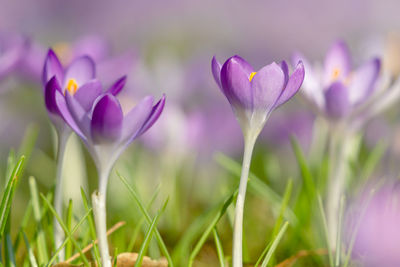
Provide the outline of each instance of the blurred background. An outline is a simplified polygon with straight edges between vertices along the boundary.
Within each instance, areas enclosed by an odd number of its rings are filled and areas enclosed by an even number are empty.
[[[86,52],[85,43],[97,43],[99,47],[90,46],[98,61],[112,64],[98,67],[107,83],[126,74],[129,80],[122,102],[133,103],[141,96],[151,94],[160,97],[164,92],[167,96],[166,108],[160,119],[152,129],[129,147],[117,164],[110,180],[108,198],[109,225],[122,220],[135,224],[140,220],[140,216],[115,172],[121,172],[138,190],[144,200],[149,200],[160,183],[161,192],[152,211],[159,207],[166,196],[170,196],[170,204],[158,226],[171,250],[180,245],[186,231],[198,217],[225,198],[238,182],[223,163],[226,155],[240,164],[243,145],[241,132],[229,105],[211,76],[211,58],[215,55],[220,62],[235,54],[242,56],[257,69],[273,61],[290,60],[293,52],[300,51],[312,61],[322,61],[331,43],[341,38],[349,44],[356,65],[373,56],[379,56],[392,61],[384,61],[384,66],[394,73],[400,70],[395,59],[400,58],[400,20],[398,16],[400,2],[395,0],[279,1],[264,0],[254,1],[177,1],[172,0],[136,1],[117,0],[111,1],[85,0],[56,1],[52,0],[23,1],[19,0],[7,0],[0,3],[0,32],[22,35],[30,40],[32,50],[26,56],[24,65],[0,79],[0,167],[4,174],[10,149],[18,150],[27,134],[37,134],[37,140],[25,172],[25,176],[35,176],[41,191],[48,192],[54,187],[55,164],[54,154],[56,139],[44,106],[40,76],[45,54],[49,46],[64,55],[66,62],[74,49]],[[315,117],[299,93],[294,99],[273,113],[257,144],[252,167],[252,171],[279,194],[283,193],[288,178],[294,178],[295,184],[300,183],[299,170],[289,139],[294,135],[307,155],[313,140]],[[96,173],[93,163],[75,135],[69,142],[64,178],[66,193],[65,200],[74,199],[74,210],[78,217],[84,213],[79,190],[82,186],[89,195],[97,186]],[[383,141],[388,146],[385,163],[376,173],[374,177],[397,174],[400,169],[395,163],[400,153],[400,144],[396,136],[400,133],[397,120],[398,111],[392,110],[369,124],[362,144],[364,153]],[[253,263],[265,246],[274,223],[274,211],[269,202],[260,195],[249,193],[246,222],[248,250],[246,260]],[[22,217],[29,198],[29,187],[23,182],[16,193],[15,205],[20,208],[13,211],[13,220],[17,221]],[[297,241],[283,247],[277,255],[278,262],[311,245],[297,237]],[[203,249],[198,264],[214,264],[217,258],[211,244]],[[124,234],[115,237],[114,244],[128,244],[133,227],[126,226]],[[221,234],[227,255],[230,250],[230,228],[221,228]],[[156,258],[160,256],[154,248],[151,255]],[[314,248],[324,247],[320,241]],[[178,256],[184,262],[185,256]],[[141,246],[139,241],[134,248]]]

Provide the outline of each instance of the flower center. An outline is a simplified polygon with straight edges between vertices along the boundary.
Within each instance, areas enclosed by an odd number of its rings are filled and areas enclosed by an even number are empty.
[[[72,79],[69,79],[65,89],[66,90],[72,95],[74,95],[76,92],[78,88],[78,85],[75,79],[71,78]]]
[[[249,78],[250,83],[257,72],[251,72]]]
[[[340,74],[341,74],[341,70],[338,68],[334,68],[332,72],[332,73],[331,77],[333,81],[337,80]]]

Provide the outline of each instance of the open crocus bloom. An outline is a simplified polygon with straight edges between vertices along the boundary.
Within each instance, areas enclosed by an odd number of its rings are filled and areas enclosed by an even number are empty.
[[[250,64],[237,55],[230,58],[222,65],[213,56],[212,63],[212,72],[215,80],[230,103],[238,119],[245,135],[249,131],[253,131],[257,135],[262,129],[272,110],[283,104],[296,94],[302,84],[304,77],[304,68],[301,62],[298,63],[292,75],[289,76],[288,64],[284,61],[279,65],[274,62],[262,68],[256,72]]]
[[[83,140],[98,166],[112,165],[127,145],[146,131],[153,125],[160,115],[163,109],[165,101],[165,96],[153,106],[153,97],[149,96],[144,98],[132,109],[127,114],[123,114],[122,108],[116,96],[122,89],[125,83],[125,77],[121,78],[110,88],[104,92],[101,83],[96,80],[91,80],[76,90],[64,89],[60,86],[55,76],[46,84],[46,104],[49,110],[60,115],[63,119]]]
[[[294,63],[301,59],[304,62],[306,73],[303,86],[305,95],[327,116],[335,119],[344,117],[350,114],[354,108],[362,104],[371,95],[375,88],[375,84],[377,80],[380,69],[380,59],[374,58],[355,70],[352,69],[351,59],[349,50],[344,42],[338,41],[332,45],[325,58],[323,69],[313,68],[307,60],[297,52],[294,56]]]

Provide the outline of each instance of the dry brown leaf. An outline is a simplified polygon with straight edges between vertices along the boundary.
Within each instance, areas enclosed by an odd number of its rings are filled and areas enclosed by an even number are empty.
[[[139,254],[135,253],[126,252],[118,255],[117,260],[117,267],[132,267],[135,265],[138,255]],[[150,257],[144,256],[143,259],[141,267],[165,267],[169,266],[165,258],[163,258],[159,260],[152,260]]]

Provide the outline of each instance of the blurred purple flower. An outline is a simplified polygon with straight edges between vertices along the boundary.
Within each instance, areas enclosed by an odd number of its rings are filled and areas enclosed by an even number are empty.
[[[90,57],[96,64],[96,71],[100,80],[104,85],[111,86],[112,83],[116,78],[129,73],[133,65],[135,56],[130,52],[120,56],[112,57],[110,45],[106,40],[98,36],[92,35],[87,35],[72,43],[62,42],[57,43],[51,48],[58,55],[58,59],[62,64],[67,65],[71,64],[74,59],[85,56]],[[19,63],[16,69],[17,73],[21,76],[30,80],[37,81],[41,79],[43,67],[43,63],[47,55],[46,48],[38,42],[30,39],[30,45],[26,52],[23,59]]]
[[[1,32],[0,35],[0,80],[4,78],[9,74],[14,71],[26,54],[29,48],[30,44],[29,40],[23,36],[19,34],[13,33],[9,33]]]
[[[361,260],[364,266],[378,266],[393,267],[400,266],[400,256],[399,252],[400,244],[400,229],[398,225],[400,221],[400,189],[399,184],[386,184],[372,196],[363,195],[357,204],[354,209],[355,213],[350,214],[350,219],[349,236],[356,231],[356,238],[353,250],[353,258]],[[357,223],[359,223],[358,229],[354,228]]]
[[[301,62],[298,63],[292,75],[290,77],[287,64],[284,60],[279,67],[275,62],[262,68],[256,73],[252,66],[239,56],[233,56],[226,61],[223,66],[213,56],[212,63],[212,72],[216,82],[230,103],[238,119],[244,133],[246,135],[248,131],[252,129],[258,135],[272,111],[287,101],[297,93],[304,79],[304,68]]]
[[[305,95],[327,116],[334,119],[341,118],[350,115],[354,108],[364,103],[367,98],[371,95],[375,88],[375,84],[377,80],[381,65],[380,61],[377,57],[370,60],[357,69],[353,70],[349,49],[344,42],[338,41],[332,45],[325,58],[322,70],[317,68],[313,68],[309,62],[305,57],[298,53],[293,56],[293,64],[300,60],[304,63],[306,73],[303,86]]]

